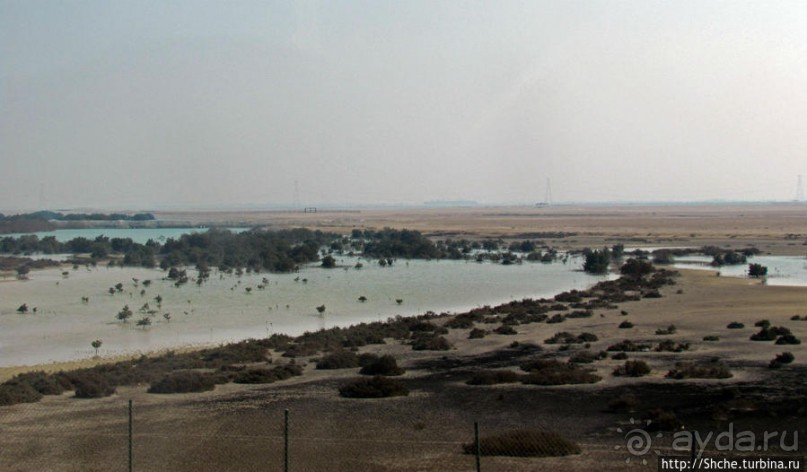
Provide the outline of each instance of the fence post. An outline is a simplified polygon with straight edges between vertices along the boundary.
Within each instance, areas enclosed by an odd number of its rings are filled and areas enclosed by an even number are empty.
[[[133,471],[133,402],[131,398],[128,401],[128,471],[131,472]]]
[[[479,436],[479,427],[478,422],[474,422],[475,445],[476,467],[476,471],[481,472],[481,450]]]
[[[284,472],[289,472],[289,410],[285,408],[284,415]]]

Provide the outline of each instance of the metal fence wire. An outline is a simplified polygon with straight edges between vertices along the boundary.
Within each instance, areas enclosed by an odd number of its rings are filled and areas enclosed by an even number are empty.
[[[211,405],[184,400],[178,395],[170,398],[128,400],[117,397],[83,401],[62,397],[48,404],[22,404],[0,408],[0,471],[15,471],[359,471],[457,471],[580,470],[583,462],[613,463],[615,471],[624,467],[623,457],[615,454],[611,446],[579,445],[533,422],[528,428],[513,427],[512,418],[498,424],[493,421],[469,424],[440,417],[431,412],[403,417],[380,419],[358,414],[351,416],[349,402],[344,410],[332,414],[302,411],[296,418],[294,410],[240,402],[237,407],[223,401]]]

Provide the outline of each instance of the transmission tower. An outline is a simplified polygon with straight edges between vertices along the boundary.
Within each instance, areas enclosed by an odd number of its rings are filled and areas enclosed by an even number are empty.
[[[299,209],[301,206],[300,192],[299,188],[299,184],[297,180],[294,181],[294,186],[293,205],[294,209]]]
[[[802,180],[802,175],[798,175],[797,182],[795,201],[798,202],[803,202],[804,200],[804,192]]]
[[[549,207],[552,203],[552,196],[550,179],[548,178],[547,177],[546,182],[545,199],[544,204]]]

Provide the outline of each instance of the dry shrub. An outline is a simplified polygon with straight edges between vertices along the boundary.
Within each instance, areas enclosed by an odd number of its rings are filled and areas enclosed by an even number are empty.
[[[512,326],[503,324],[499,327],[493,330],[496,334],[505,335],[515,335],[518,333],[517,332]]]
[[[582,351],[573,355],[569,360],[570,363],[577,364],[583,364],[592,363],[598,360],[607,358],[607,353],[603,351],[596,353],[588,351]]]
[[[176,372],[166,375],[149,386],[148,393],[163,394],[197,392],[210,391],[214,389],[216,383],[213,375],[190,371]]]
[[[646,362],[639,360],[627,360],[625,364],[616,368],[613,372],[613,376],[641,377],[649,374],[652,371]]]
[[[473,328],[469,333],[468,339],[480,339],[485,337],[486,333],[486,331],[478,328]]]
[[[690,344],[686,342],[682,343],[676,343],[670,340],[665,340],[656,345],[655,351],[660,352],[682,352],[687,350],[690,348]]]
[[[37,391],[29,384],[15,380],[11,380],[0,385],[0,406],[14,405],[20,403],[34,403],[38,401],[42,398],[42,394]]]
[[[647,344],[637,343],[629,340],[625,340],[610,346],[606,350],[612,352],[616,351],[627,352],[646,352],[650,350],[651,346]]]
[[[559,332],[544,341],[547,344],[579,344],[598,341],[598,337],[594,334],[585,332],[575,336],[568,332],[562,331],[564,332]]]
[[[413,350],[433,350],[437,351],[448,350],[452,347],[446,338],[432,334],[422,333],[415,333],[412,339],[411,345]]]
[[[75,397],[80,398],[99,398],[109,396],[115,393],[115,387],[110,384],[104,376],[95,372],[90,371],[88,372],[83,372],[71,378],[71,382],[75,388]]]
[[[723,379],[732,377],[732,374],[726,365],[718,360],[713,360],[706,363],[682,362],[676,363],[675,368],[666,374],[666,378],[679,379]]]
[[[590,369],[583,368],[575,364],[571,364],[561,363],[555,360],[537,360],[525,364],[520,367],[529,373],[521,379],[524,384],[540,385],[555,385],[578,384],[595,383],[602,379],[593,373]]]
[[[342,369],[359,367],[359,358],[354,352],[348,351],[338,351],[325,356],[316,364],[316,369]]]
[[[299,365],[290,364],[270,369],[250,369],[237,373],[233,379],[233,383],[248,384],[265,384],[287,379],[296,376],[302,375],[302,369]]]
[[[407,396],[409,393],[408,389],[399,381],[381,376],[376,376],[370,379],[361,379],[351,383],[342,386],[339,390],[341,396],[348,398],[381,398],[397,396]]]
[[[386,376],[396,376],[401,375],[406,371],[399,367],[395,358],[390,355],[384,355],[367,364],[358,372],[363,375]]]
[[[59,395],[66,390],[72,389],[72,386],[67,379],[62,379],[57,375],[52,375],[48,374],[43,371],[35,371],[16,375],[13,379],[19,382],[27,384],[42,395]]]
[[[784,352],[777,355],[769,364],[769,368],[773,369],[777,369],[782,367],[783,365],[792,363],[795,359],[795,357],[792,353],[788,352]]]
[[[520,376],[515,372],[508,370],[484,370],[475,372],[472,377],[467,383],[469,385],[492,385],[504,383],[512,383],[520,381]]]

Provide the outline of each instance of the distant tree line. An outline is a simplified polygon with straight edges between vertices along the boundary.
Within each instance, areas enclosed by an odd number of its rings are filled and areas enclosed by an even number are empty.
[[[168,239],[163,245],[151,239],[143,245],[128,238],[109,238],[103,235],[93,239],[78,237],[66,242],[59,242],[52,235],[41,239],[34,235],[25,235],[18,238],[7,237],[0,239],[0,252],[14,254],[38,253],[53,254],[63,253],[80,254],[89,254],[93,261],[114,256],[124,265],[150,267],[160,266],[165,269],[185,265],[195,265],[200,268],[217,267],[222,270],[246,268],[258,271],[264,270],[278,272],[292,271],[302,264],[319,260],[319,248],[341,238],[337,234],[305,229],[295,229],[275,231],[249,231],[236,234],[226,230],[212,229],[203,233],[186,234],[177,239]]]
[[[435,242],[418,231],[386,228],[382,230],[367,230],[353,229],[350,238],[332,246],[332,249],[343,250],[348,246],[354,251],[361,252],[364,256],[386,261],[394,258],[415,259],[446,259],[459,260],[474,259],[480,262],[487,260],[504,264],[510,264],[525,259],[531,261],[551,262],[556,259],[557,252],[547,247],[546,252],[541,253],[541,241],[519,240],[508,243],[501,239],[468,240],[464,239],[448,239]]]
[[[48,221],[52,220],[59,221],[147,221],[154,220],[155,216],[151,213],[138,213],[131,215],[120,213],[113,213],[109,214],[99,213],[74,213],[64,214],[59,212],[47,211],[39,211],[38,212],[10,215],[5,215],[0,212],[0,222],[11,221],[34,220],[41,220]]]

